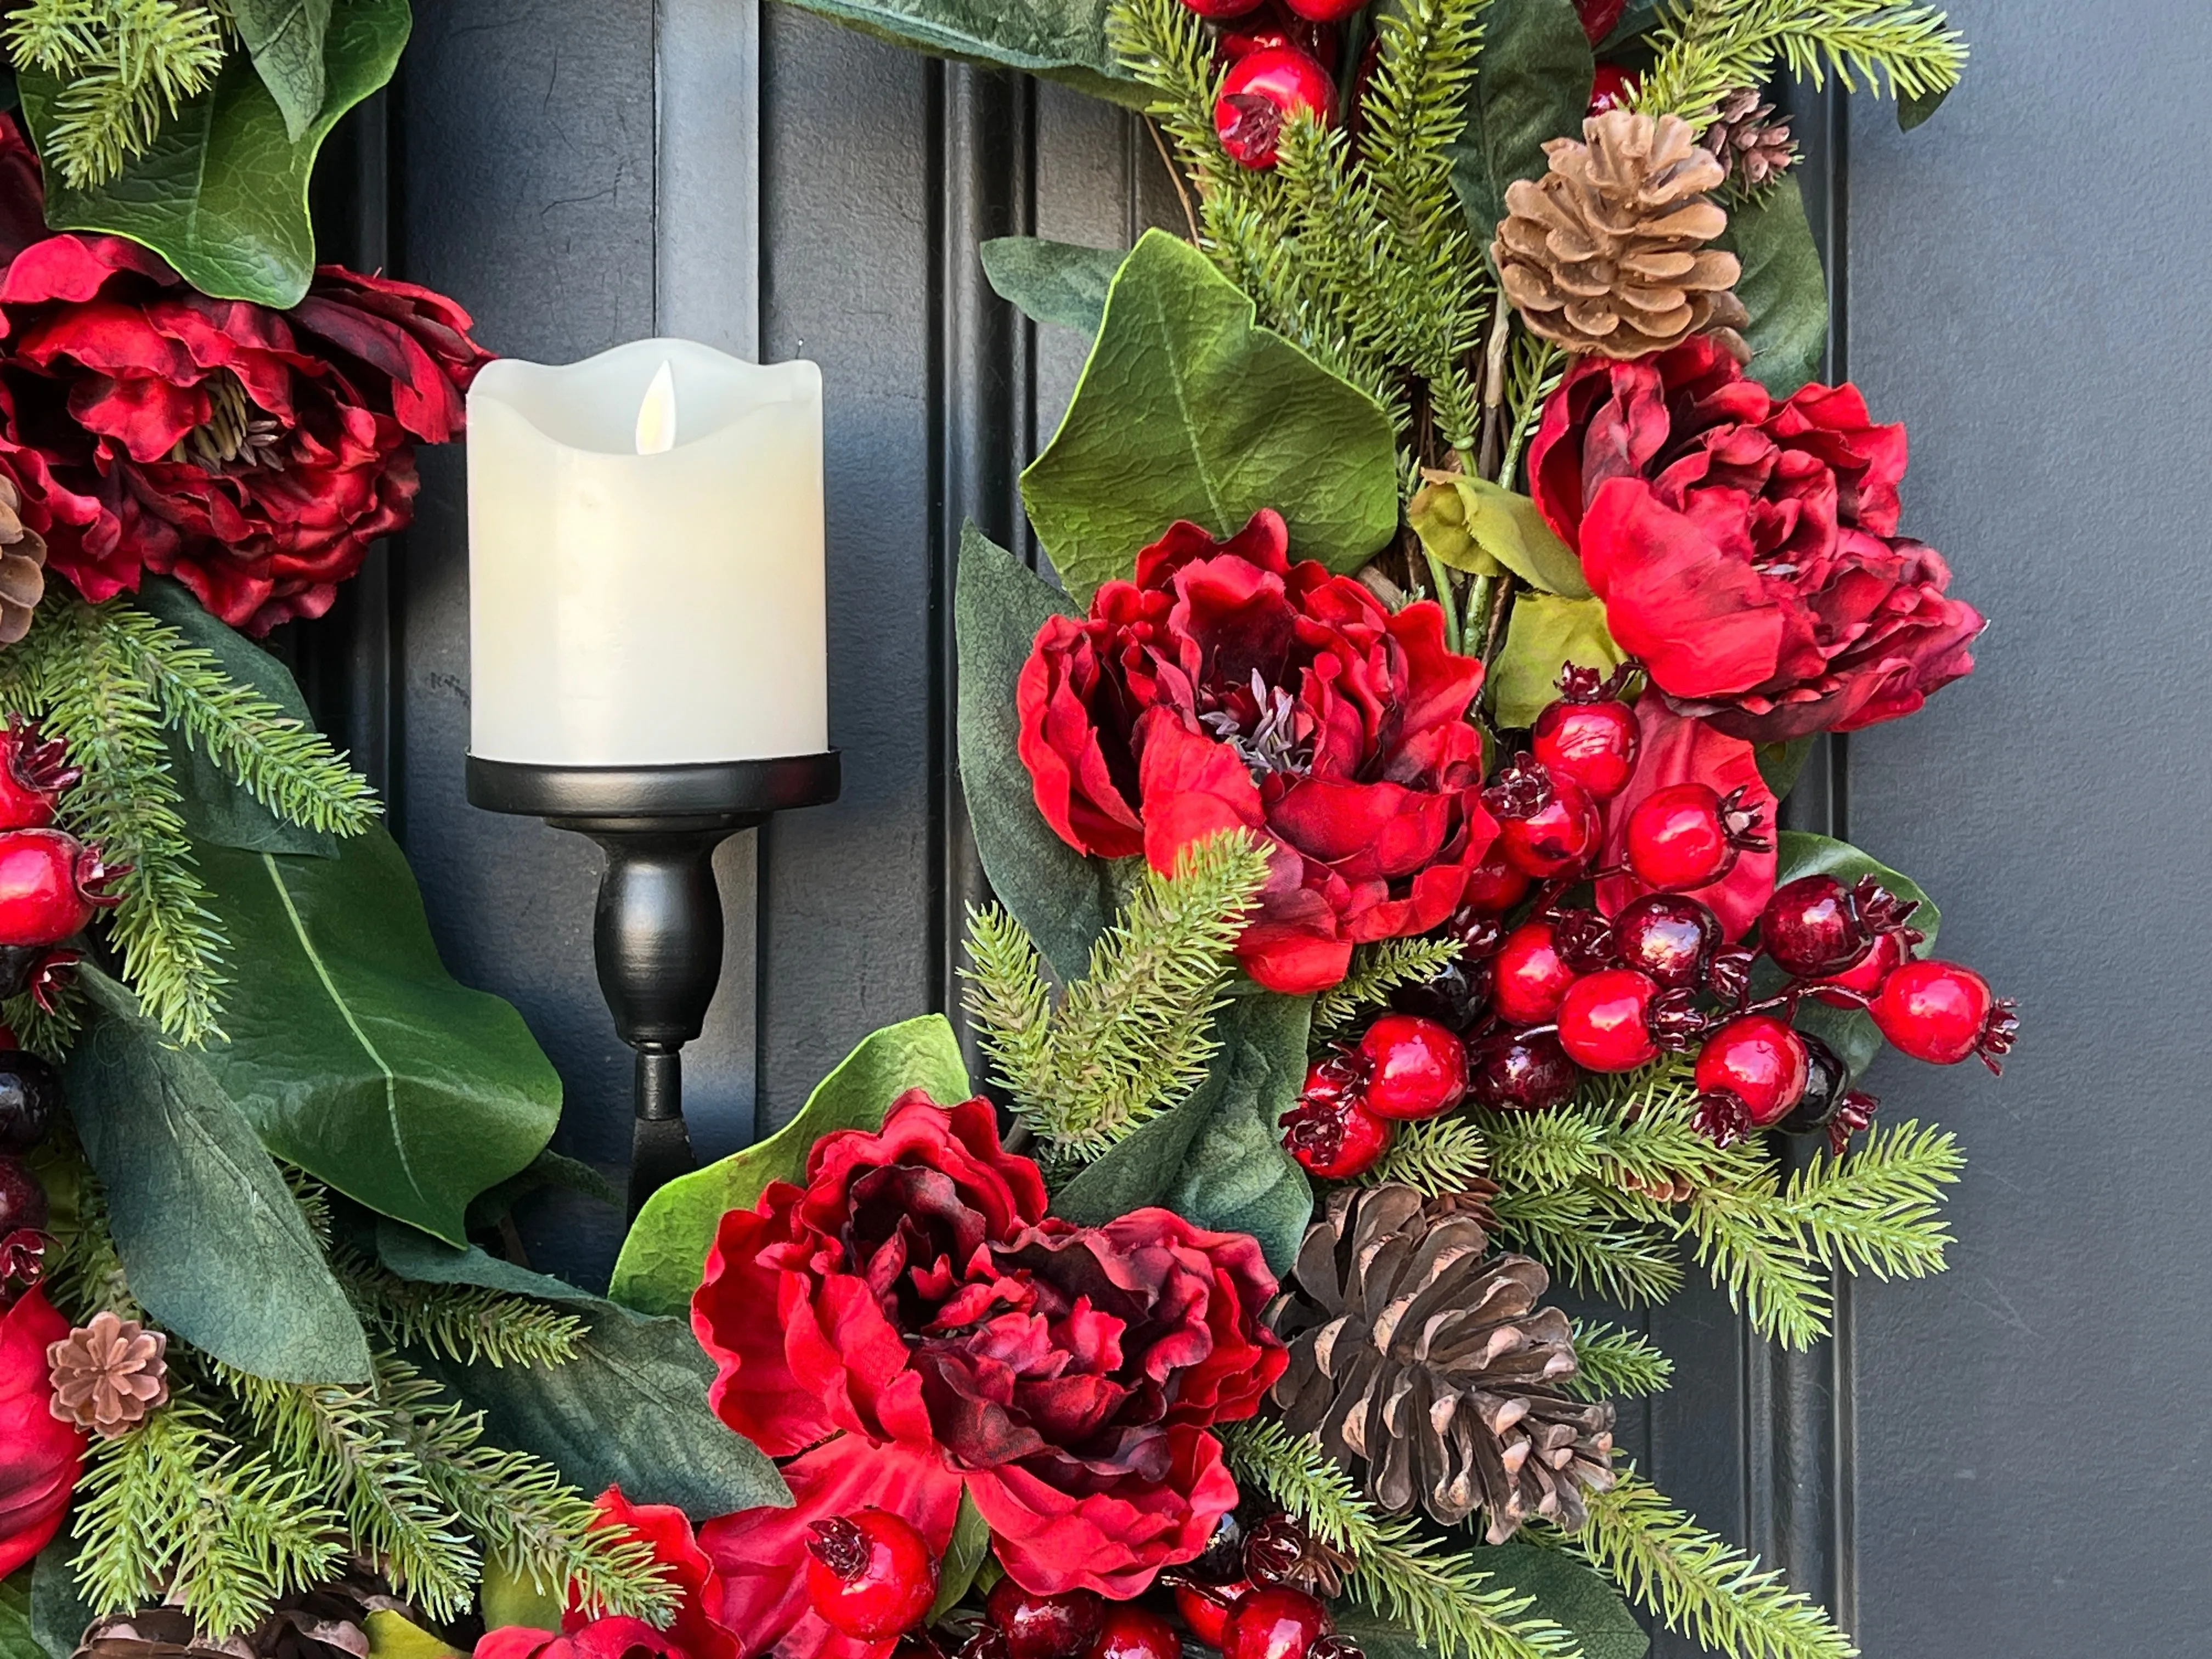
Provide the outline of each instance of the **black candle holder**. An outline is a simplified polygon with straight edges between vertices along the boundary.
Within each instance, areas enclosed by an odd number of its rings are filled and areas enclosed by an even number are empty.
[[[607,855],[593,918],[597,975],[619,1035],[635,1052],[635,1120],[628,1201],[633,1217],[652,1192],[695,1165],[682,1108],[680,1049],[698,1036],[720,977],[724,940],[720,898],[712,867],[713,852],[725,839],[777,811],[834,801],[841,787],[840,755],[833,750],[814,755],[720,763],[617,768],[544,766],[468,757],[466,796],[478,808],[543,818],[552,826],[588,836]]]

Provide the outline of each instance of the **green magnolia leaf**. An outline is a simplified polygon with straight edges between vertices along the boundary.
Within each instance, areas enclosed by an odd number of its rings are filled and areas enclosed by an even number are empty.
[[[1753,744],[1754,763],[1760,775],[1778,802],[1786,799],[1796,784],[1817,741],[1817,733],[1790,740]]]
[[[33,1565],[27,1565],[0,1581],[0,1659],[50,1659],[33,1635],[31,1612]]]
[[[688,1309],[722,1218],[728,1211],[754,1206],[771,1181],[801,1182],[815,1140],[836,1129],[878,1129],[893,1103],[908,1090],[921,1088],[942,1104],[969,1099],[972,1091],[957,1037],[943,1016],[932,1014],[872,1032],[816,1087],[799,1115],[774,1135],[705,1168],[669,1182],[650,1198],[629,1231],[614,1270],[610,1294],[623,1304],[652,1314],[678,1314]]]
[[[1261,994],[1233,1000],[1218,1017],[1221,1048],[1206,1078],[1183,1103],[1136,1129],[1064,1187],[1053,1202],[1053,1212],[1082,1224],[1103,1224],[1139,1206],[1162,1206],[1204,1227],[1254,1234],[1275,1272],[1286,1272],[1312,1217],[1313,1193],[1305,1175],[1281,1145],[1278,1119],[1294,1102],[1304,1079],[1311,1000]]]
[[[362,1621],[368,1641],[368,1659],[465,1659],[465,1654],[392,1609],[380,1607],[369,1610]]]
[[[792,0],[793,3],[884,39],[933,54],[968,61],[1000,64],[1037,74],[1134,108],[1144,108],[1153,94],[1129,78],[1106,44],[1107,0],[1023,0],[1017,5],[1000,0]]]
[[[565,1596],[556,1589],[538,1585],[527,1571],[519,1571],[494,1553],[484,1559],[479,1591],[480,1611],[486,1630],[519,1627],[559,1632],[565,1609]]]
[[[441,967],[414,879],[396,842],[380,828],[341,842],[335,860],[291,857],[210,847],[200,849],[200,864],[234,943],[223,1018],[229,1040],[206,1051],[205,1066],[249,1118],[269,1149],[363,1204],[457,1243],[465,1238],[465,1212],[474,1196],[530,1164],[550,1136],[561,1108],[561,1082],[514,1009],[497,998],[459,986]]]
[[[481,1193],[471,1201],[466,1214],[466,1231],[471,1234],[492,1229],[526,1195],[550,1187],[574,1192],[611,1206],[623,1202],[623,1194],[597,1170],[587,1164],[547,1149],[539,1152],[524,1170]]]
[[[1190,245],[1155,229],[1143,236],[1115,278],[1096,343],[1054,441],[1023,474],[1023,493],[1033,526],[1072,594],[1084,601],[1104,580],[1132,573],[1137,552],[1177,520],[1194,520],[1219,537],[1241,530],[1255,510],[1273,507],[1287,520],[1293,555],[1348,572],[1386,543],[1397,529],[1398,487],[1395,440],[1388,415],[1370,398],[1255,321],[1255,305]]]
[[[331,0],[231,0],[231,14],[262,82],[284,116],[288,137],[295,144],[301,140],[322,106],[325,89],[324,50],[331,14]]]
[[[1575,599],[1588,599],[1591,593],[1577,556],[1551,529],[1531,498],[1495,483],[1468,475],[1436,476],[1417,494],[1408,508],[1408,520],[1428,551],[1452,568],[1492,577],[1507,569],[1536,589]]]
[[[954,623],[958,659],[957,733],[961,780],[980,858],[994,895],[1024,927],[1060,978],[1070,982],[1085,972],[1091,947],[1115,910],[1110,866],[1079,853],[1059,837],[1036,807],[1031,782],[1018,751],[1017,685],[1037,631],[1051,616],[1079,614],[1063,595],[970,526],[964,529],[956,586]]]
[[[1830,874],[1847,886],[1870,874],[1899,898],[1917,902],[1909,924],[1925,936],[1916,954],[1931,954],[1940,927],[1940,910],[1916,883],[1845,842],[1800,831],[1784,831],[1778,839],[1777,887],[1812,874]],[[1800,1002],[1794,1024],[1829,1044],[1856,1078],[1885,1045],[1871,1018],[1863,1011],[1835,1008],[1809,998]]]
[[[78,1584],[72,1564],[79,1548],[69,1522],[33,1562],[28,1613],[33,1638],[46,1659],[68,1659],[76,1651],[82,1633],[95,1615]]]
[[[1571,599],[1539,592],[1524,592],[1515,598],[1504,646],[1486,682],[1498,728],[1523,728],[1532,726],[1543,708],[1559,696],[1559,683],[1563,668],[1571,664],[1610,674],[1626,657],[1607,630],[1603,601],[1595,598]]]
[[[104,185],[78,190],[49,177],[45,216],[52,228],[114,233],[142,243],[163,257],[185,279],[210,295],[288,308],[305,295],[316,262],[307,191],[319,147],[342,114],[388,82],[412,26],[408,0],[349,0],[331,17],[323,47],[325,91],[317,112],[295,143],[283,111],[252,63],[234,56],[210,90],[180,105],[148,149]],[[45,149],[59,84],[53,76],[24,67],[17,76],[33,143]]]
[[[939,1589],[924,1624],[933,1625],[960,1602],[973,1584],[989,1553],[991,1537],[990,1528],[964,1486],[953,1533],[939,1566]]]
[[[1729,226],[1715,244],[1736,253],[1743,268],[1735,290],[1749,313],[1749,325],[1741,331],[1754,352],[1748,371],[1778,398],[1786,397],[1819,374],[1827,344],[1828,310],[1825,274],[1807,217],[1797,179],[1787,173],[1753,199],[1736,202],[1730,209]]]
[[[370,1376],[369,1352],[360,1324],[275,1164],[205,1056],[170,1045],[125,987],[88,966],[80,981],[100,1013],[71,1054],[65,1082],[72,1117],[87,1156],[106,1189],[111,1230],[133,1291],[155,1322],[214,1358],[264,1378],[302,1382],[359,1382]]]
[[[1562,137],[1579,137],[1594,79],[1594,56],[1571,0],[1493,0],[1484,14],[1484,42],[1468,98],[1468,121],[1451,149],[1452,183],[1479,248],[1486,252],[1505,213],[1505,191],[1515,179],[1540,178],[1547,169],[1544,143]]]
[[[994,291],[1034,320],[1072,329],[1094,337],[1102,322],[1112,280],[1127,258],[1127,250],[1108,250],[1032,237],[1013,236],[986,240],[980,248],[982,265]]]

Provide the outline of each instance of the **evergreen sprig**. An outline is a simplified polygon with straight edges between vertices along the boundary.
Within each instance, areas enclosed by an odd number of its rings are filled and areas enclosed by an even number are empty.
[[[1573,1345],[1577,1370],[1562,1383],[1566,1392],[1583,1400],[1634,1398],[1662,1393],[1670,1385],[1674,1369],[1672,1359],[1637,1334],[1607,1323],[1574,1323]]]
[[[1389,939],[1355,946],[1350,967],[1341,981],[1316,996],[1312,1012],[1312,1030],[1316,1042],[1340,1031],[1368,1009],[1382,1006],[1394,990],[1431,982],[1458,960],[1462,946],[1453,939],[1411,938]]]
[[[966,1005],[1018,1115],[1060,1159],[1092,1158],[1195,1086],[1217,1048],[1212,1029],[1242,927],[1267,877],[1267,853],[1261,842],[1242,832],[1224,832],[1183,850],[1170,877],[1148,869],[1139,878],[1118,919],[1093,946],[1086,974],[1054,1006],[1035,946],[1014,921],[994,906],[971,915]]]
[[[1849,92],[1862,76],[1878,91],[1885,81],[1893,97],[1921,99],[1958,85],[1968,54],[1966,41],[1936,7],[1888,0],[1668,0],[1648,39],[1657,57],[1633,100],[1637,109],[1652,114],[1673,112],[1703,125],[1729,91],[1765,85],[1778,66],[1818,88],[1832,72]]]
[[[1624,1471],[1611,1491],[1589,1494],[1589,1522],[1577,1532],[1559,1535],[1565,1547],[1612,1579],[1629,1599],[1651,1611],[1670,1628],[1731,1659],[1851,1659],[1857,1650],[1818,1605],[1785,1584],[1779,1574],[1702,1529],[1632,1471]]]
[[[350,1250],[333,1251],[332,1268],[367,1328],[393,1347],[418,1348],[462,1364],[487,1363],[495,1367],[554,1366],[572,1360],[588,1328],[575,1315],[524,1297],[482,1287],[426,1284],[406,1280]]]
[[[1534,1258],[1577,1291],[1627,1309],[1662,1304],[1681,1288],[1684,1275],[1678,1249],[1669,1233],[1650,1224],[1641,1217],[1623,1218],[1612,1194],[1585,1185],[1550,1191],[1522,1191],[1507,1186],[1491,1200],[1503,1243]]]
[[[9,17],[4,39],[14,62],[64,79],[65,83],[55,100],[52,125],[41,155],[74,188],[106,183],[150,146],[181,103],[210,88],[228,52],[234,33],[228,8],[218,0],[31,0]]]
[[[1362,1179],[1369,1184],[1400,1183],[1411,1187],[1430,1199],[1465,1190],[1472,1181],[1483,1176],[1487,1152],[1479,1127],[1462,1117],[1443,1117],[1398,1124],[1389,1148]]]

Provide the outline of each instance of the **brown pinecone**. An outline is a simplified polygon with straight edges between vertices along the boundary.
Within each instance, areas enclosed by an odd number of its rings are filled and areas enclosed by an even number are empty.
[[[1583,1492],[1611,1486],[1612,1407],[1567,1400],[1553,1385],[1575,1370],[1571,1328],[1564,1313],[1535,1305],[1548,1285],[1544,1268],[1526,1256],[1490,1254],[1487,1233],[1467,1213],[1433,1214],[1411,1187],[1389,1184],[1335,1192],[1303,1242],[1290,1283],[1269,1310],[1269,1321],[1291,1346],[1290,1364],[1272,1395],[1290,1431],[1317,1433],[1322,1445],[1388,1512],[1403,1512],[1418,1504],[1438,1522],[1454,1525],[1481,1508],[1491,1542],[1501,1542],[1533,1516],[1572,1529],[1586,1519]]]
[[[392,1595],[384,1580],[357,1563],[338,1579],[283,1598],[252,1632],[217,1639],[201,1633],[191,1614],[175,1607],[157,1606],[96,1621],[85,1632],[70,1659],[363,1659],[372,1648],[365,1621],[369,1612],[388,1608],[418,1624],[421,1616],[407,1603]]]
[[[0,646],[13,644],[25,636],[31,624],[33,613],[43,595],[47,550],[44,538],[21,520],[21,493],[13,480],[0,473]]]
[[[1704,194],[1723,182],[1725,170],[1686,122],[1671,114],[1656,118],[1616,108],[1583,122],[1584,141],[1560,137],[1546,144],[1551,168],[1540,180],[1516,180],[1507,191],[1508,214],[1491,249],[1506,294],[1533,331],[1573,351],[1627,360],[1659,351],[1708,326],[1741,327],[1747,315],[1731,291],[1741,273],[1736,256],[1706,246],[1726,228],[1727,214]]]
[[[47,1353],[52,1391],[52,1414],[111,1439],[122,1436],[167,1399],[165,1334],[146,1331],[138,1322],[121,1319],[111,1310],[102,1310],[85,1326],[49,1346]]]
[[[1720,161],[1729,179],[1744,190],[1758,191],[1790,167],[1798,156],[1787,121],[1773,122],[1774,106],[1754,90],[1746,88],[1731,93],[1722,102],[1713,121],[1698,142]]]

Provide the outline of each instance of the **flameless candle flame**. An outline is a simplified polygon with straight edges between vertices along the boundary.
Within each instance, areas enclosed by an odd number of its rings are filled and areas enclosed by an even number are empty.
[[[671,362],[663,361],[647,390],[640,405],[635,428],[635,453],[641,455],[664,453],[674,448],[676,439],[676,404]]]

